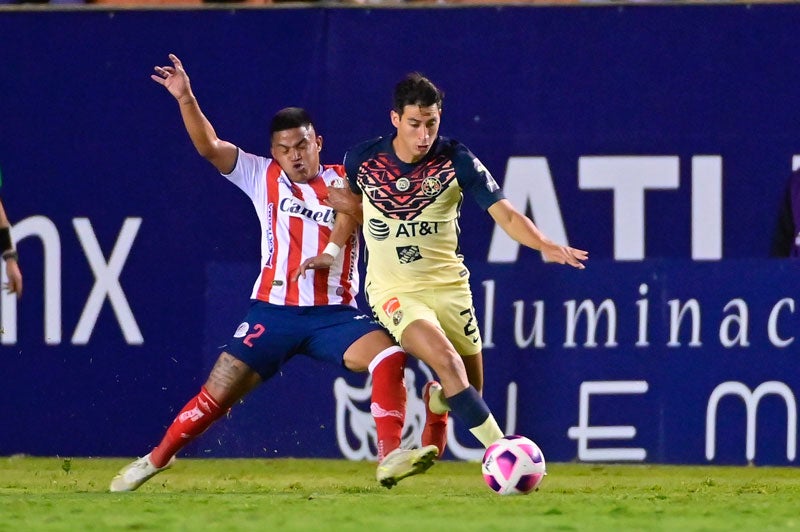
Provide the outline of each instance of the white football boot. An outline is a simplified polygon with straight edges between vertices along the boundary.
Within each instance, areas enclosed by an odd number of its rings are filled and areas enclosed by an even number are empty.
[[[171,467],[175,461],[175,456],[171,457],[167,464],[160,468],[155,467],[150,460],[150,452],[147,455],[134,461],[126,466],[112,479],[109,490],[112,492],[129,492],[135,490],[148,480],[158,473]]]
[[[390,489],[401,480],[410,476],[423,473],[431,467],[439,453],[438,448],[434,445],[430,445],[417,449],[406,449],[398,448],[388,454],[379,464],[377,468],[376,479],[385,487]]]

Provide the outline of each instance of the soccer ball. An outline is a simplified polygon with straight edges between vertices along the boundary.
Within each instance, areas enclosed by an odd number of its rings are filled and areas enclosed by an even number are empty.
[[[501,495],[516,495],[529,493],[539,486],[546,472],[545,460],[543,454],[537,445],[528,438],[517,435],[508,435],[494,442],[486,449],[482,462],[482,471],[485,482],[492,490]]]

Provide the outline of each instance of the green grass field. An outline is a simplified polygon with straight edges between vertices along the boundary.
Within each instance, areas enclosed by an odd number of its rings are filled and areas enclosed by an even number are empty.
[[[786,530],[800,527],[800,472],[793,468],[633,466],[629,465],[548,464],[548,474],[539,491],[527,496],[503,497],[494,494],[482,483],[478,464],[446,461],[437,464],[427,474],[407,479],[390,491],[374,482],[374,463],[340,460],[213,460],[183,459],[133,493],[113,494],[105,492],[112,475],[129,460],[120,459],[1,457],[0,462],[0,531],[72,530],[277,530],[354,531],[387,530],[420,531],[441,530]]]

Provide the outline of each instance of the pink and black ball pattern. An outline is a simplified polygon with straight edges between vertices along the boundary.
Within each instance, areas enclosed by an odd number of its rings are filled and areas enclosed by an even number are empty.
[[[530,493],[538,487],[546,473],[545,461],[543,454],[537,445],[528,438],[517,435],[510,435],[497,440],[486,449],[482,463],[482,471],[485,482],[495,492],[502,495]]]

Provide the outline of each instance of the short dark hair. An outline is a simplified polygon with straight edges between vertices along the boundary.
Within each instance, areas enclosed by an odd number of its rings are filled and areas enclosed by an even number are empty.
[[[402,115],[403,110],[406,105],[416,105],[426,107],[437,105],[441,110],[444,93],[439,89],[427,78],[418,72],[413,72],[406,75],[395,87],[393,98],[393,110]]]
[[[277,132],[307,126],[312,126],[313,122],[309,114],[305,109],[297,107],[287,107],[277,112],[272,119],[270,129],[270,136]]]

